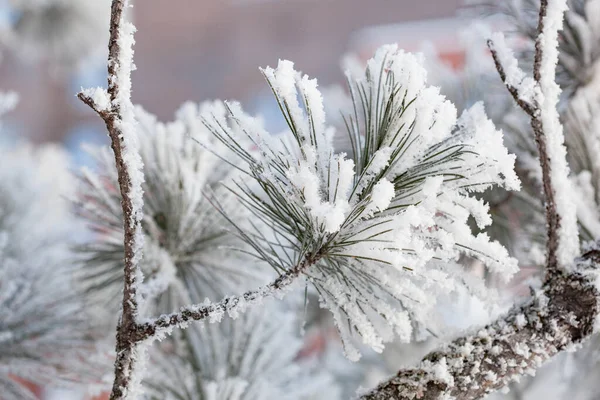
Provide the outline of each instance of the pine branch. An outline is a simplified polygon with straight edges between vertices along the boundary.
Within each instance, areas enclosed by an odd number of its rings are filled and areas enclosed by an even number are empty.
[[[542,290],[526,303],[515,307],[500,319],[470,335],[459,338],[443,348],[426,355],[419,368],[402,370],[395,376],[360,398],[364,400],[415,399],[429,400],[447,398],[462,400],[479,399],[492,392],[501,389],[525,374],[530,374],[555,355],[587,339],[593,332],[594,323],[600,310],[600,294],[595,284],[596,273],[587,273],[598,268],[600,261],[600,250],[594,249],[584,254],[577,262],[577,272],[567,276],[557,275],[548,280]]]
[[[152,354],[153,358],[145,384],[148,398],[156,400],[169,399],[189,400],[214,399],[260,400],[303,399],[340,399],[337,381],[329,363],[316,363],[314,357],[301,357],[305,343],[298,330],[299,315],[291,311],[288,304],[272,299],[234,319],[229,318],[217,324],[207,321],[192,326],[181,334],[176,342],[166,342],[164,346],[157,346],[160,350]]]

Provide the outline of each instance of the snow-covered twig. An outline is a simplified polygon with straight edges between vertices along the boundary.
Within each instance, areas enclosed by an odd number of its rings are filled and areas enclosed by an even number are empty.
[[[537,118],[533,118],[531,123],[540,155],[540,164],[543,170],[543,183],[546,200],[546,215],[548,227],[547,263],[549,271],[568,265],[579,252],[578,230],[575,204],[570,196],[569,170],[566,159],[563,130],[557,107],[561,89],[555,81],[558,58],[558,31],[562,29],[564,12],[568,9],[566,0],[541,0],[538,28],[539,33],[536,40],[533,75],[540,88],[537,93],[539,110]]]
[[[532,117],[535,115],[535,109],[530,96],[523,98],[522,88],[520,84],[524,78],[522,76],[523,72],[518,67],[518,62],[512,52],[507,46],[504,41],[504,37],[501,33],[497,33],[490,39],[488,39],[487,44],[491,51],[495,66],[502,81],[516,102],[526,113]],[[515,75],[519,75],[518,79]]]
[[[542,181],[545,199],[547,228],[547,272],[552,274],[569,265],[579,250],[576,213],[576,208],[570,196],[568,175],[569,171],[566,159],[563,131],[557,108],[560,90],[555,81],[555,70],[558,59],[558,32],[562,27],[563,14],[566,9],[566,0],[542,0],[539,13],[538,30],[539,34],[536,40],[533,70],[534,87],[532,96],[522,93],[523,89],[512,84],[517,78],[508,76],[507,66],[503,65],[509,58],[504,56],[506,52],[505,46],[501,37],[496,37],[488,41],[499,75],[516,102],[531,118],[531,124],[537,145],[542,173]],[[508,67],[510,72],[515,70],[511,63]],[[524,100],[531,97],[530,101]]]
[[[115,158],[121,195],[124,221],[124,285],[122,307],[122,313],[117,330],[117,336],[115,370],[115,378],[110,400],[122,399],[127,395],[136,358],[136,347],[139,342],[135,336],[138,307],[138,299],[137,286],[141,273],[138,266],[141,256],[143,238],[141,231],[142,209],[142,188],[143,176],[141,159],[137,149],[136,136],[134,131],[135,119],[133,115],[133,106],[130,99],[131,89],[130,75],[133,67],[133,34],[135,30],[132,24],[125,21],[124,11],[128,4],[127,0],[112,0],[108,65],[108,90],[97,89],[80,93],[78,97],[93,108],[105,121]]]
[[[266,286],[246,292],[239,296],[229,296],[217,303],[183,306],[180,311],[170,314],[161,316],[154,320],[138,325],[139,340],[144,340],[150,338],[161,338],[175,328],[184,327],[192,321],[200,321],[208,318],[212,322],[219,322],[226,313],[235,317],[239,313],[244,312],[247,306],[258,304],[268,298],[282,296],[287,288],[306,272],[308,268],[319,262],[323,255],[318,253],[306,255],[301,262]]]

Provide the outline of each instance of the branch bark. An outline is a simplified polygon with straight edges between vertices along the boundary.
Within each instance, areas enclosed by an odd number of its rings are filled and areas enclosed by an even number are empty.
[[[492,392],[501,389],[525,374],[534,372],[541,364],[567,348],[583,341],[592,334],[597,315],[600,311],[600,295],[595,283],[597,276],[596,271],[600,262],[600,250],[596,249],[585,254],[576,262],[577,272],[567,275],[555,275],[545,283],[544,288],[525,304],[515,307],[505,316],[471,335],[459,338],[443,348],[426,355],[419,368],[402,370],[398,374],[360,398],[364,400],[403,400],[416,399],[429,400],[450,398],[460,400],[479,399]]]
[[[546,271],[548,276],[558,273],[562,267],[558,258],[559,242],[559,232],[561,228],[562,218],[557,207],[555,191],[557,182],[553,182],[552,160],[549,153],[547,136],[544,124],[550,124],[544,112],[549,111],[543,109],[546,94],[550,97],[554,94],[543,93],[549,89],[544,86],[542,72],[544,60],[544,36],[552,32],[545,32],[545,21],[548,11],[548,0],[541,0],[537,30],[538,35],[535,44],[535,52],[533,66],[533,77],[536,83],[535,94],[532,103],[523,100],[519,90],[507,83],[507,75],[492,41],[488,39],[488,46],[491,52],[498,73],[505,86],[516,102],[530,117],[530,124],[532,128],[539,156],[539,160],[542,172],[542,184],[544,197],[547,228],[546,257]]]
[[[547,148],[547,145],[542,118],[541,106],[538,102],[534,115],[531,118],[531,123],[539,155],[540,164],[542,171],[542,183],[545,201],[545,207],[547,227],[546,257],[546,271],[549,275],[554,274],[558,271],[559,265],[557,255],[559,243],[559,236],[558,232],[561,224],[561,217],[557,210],[551,174],[550,159]],[[538,23],[533,69],[533,76],[538,85],[541,85],[542,74],[541,70],[544,50],[541,39],[544,28],[544,20],[547,14],[548,4],[548,0],[541,0]]]

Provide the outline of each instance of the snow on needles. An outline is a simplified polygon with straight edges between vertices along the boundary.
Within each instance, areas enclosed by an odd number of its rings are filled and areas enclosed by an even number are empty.
[[[204,116],[204,123],[230,151],[221,155],[229,161],[236,155],[249,177],[231,187],[244,201],[245,206],[273,230],[274,239],[266,241],[262,232],[240,230],[240,234],[253,249],[252,254],[283,273],[307,260],[313,265],[302,271],[321,296],[321,304],[332,312],[343,339],[347,356],[357,360],[361,355],[353,343],[357,336],[378,352],[395,336],[406,342],[415,334],[413,327],[421,327],[436,298],[430,294],[449,291],[462,280],[452,264],[461,254],[481,260],[494,273],[507,279],[518,270],[516,262],[500,244],[491,241],[484,232],[474,236],[467,222],[472,215],[481,229],[489,224],[488,205],[473,196],[496,184],[515,191],[520,186],[514,170],[515,157],[504,148],[502,135],[487,118],[482,105],[477,104],[457,118],[455,107],[439,93],[439,88],[426,86],[426,73],[420,58],[391,46],[383,46],[369,62],[365,70],[356,76],[347,75],[354,109],[344,117],[351,149],[341,153],[333,147],[335,130],[327,125],[322,97],[315,80],[297,72],[290,61],[280,61],[278,68],[265,68],[263,73],[279,104],[290,131],[273,137],[235,103],[226,103],[229,119],[209,114]],[[256,152],[246,151],[248,141],[258,148]]]

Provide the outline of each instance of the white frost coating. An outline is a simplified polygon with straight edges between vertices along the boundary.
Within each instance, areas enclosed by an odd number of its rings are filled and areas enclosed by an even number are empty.
[[[442,382],[446,383],[452,387],[454,383],[454,380],[449,370],[446,358],[441,358],[443,359],[434,364],[431,368],[433,373],[436,378]]]
[[[546,140],[548,157],[550,161],[550,172],[557,211],[562,219],[559,230],[559,242],[557,255],[560,265],[564,267],[571,265],[573,260],[579,254],[579,244],[576,207],[573,201],[571,183],[568,178],[569,170],[566,159],[566,149],[564,145],[563,128],[561,124],[557,107],[561,90],[555,79],[555,71],[558,60],[558,31],[562,29],[563,23],[563,15],[567,8],[567,0],[548,0],[547,13],[543,21],[543,30],[539,37],[542,48],[542,57],[540,69],[541,79],[539,83],[539,88],[536,92],[536,99],[540,107],[540,115]]]
[[[394,189],[394,185],[388,180],[384,178],[379,181],[375,184],[373,188],[372,199],[372,204],[376,211],[382,211],[388,208],[393,198],[395,193]]]
[[[495,51],[501,65],[503,66],[506,77],[506,84],[516,88],[519,95],[519,98],[529,103],[532,103],[535,93],[536,84],[533,78],[528,76],[524,71],[519,68],[518,61],[510,47],[506,43],[503,33],[499,32],[495,32],[490,36],[492,50]]]
[[[132,351],[133,364],[136,367],[130,372],[129,383],[124,398],[126,400],[137,400],[144,399],[145,391],[142,382],[146,374],[148,357],[148,349],[152,342],[153,341],[147,340],[135,345]]]

